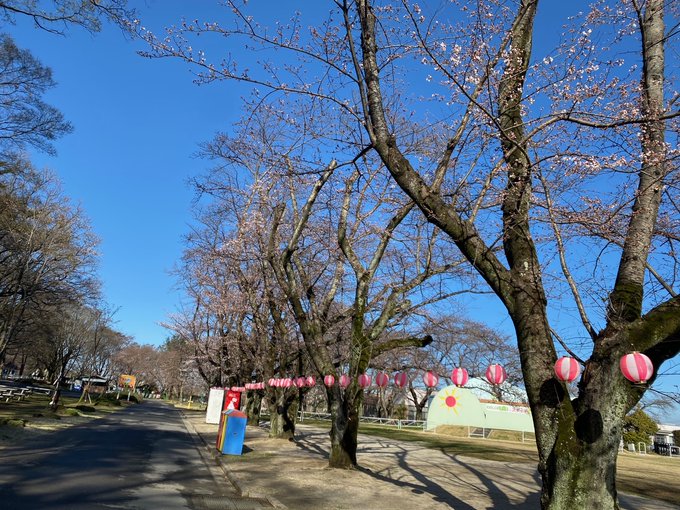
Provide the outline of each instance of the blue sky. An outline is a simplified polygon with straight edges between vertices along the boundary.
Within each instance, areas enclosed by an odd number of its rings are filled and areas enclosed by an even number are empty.
[[[7,28],[19,47],[27,48],[44,64],[52,68],[57,86],[46,95],[47,102],[59,108],[74,126],[75,132],[55,142],[57,157],[31,152],[31,158],[36,165],[53,168],[62,180],[66,195],[82,206],[101,242],[100,274],[105,299],[116,311],[115,327],[140,343],[161,344],[171,333],[158,324],[177,309],[182,297],[169,272],[181,257],[183,235],[190,230],[192,192],[187,182],[190,177],[203,173],[210,163],[194,156],[200,142],[210,140],[217,130],[225,130],[240,117],[240,98],[247,93],[249,87],[231,83],[196,86],[187,65],[175,60],[148,60],[137,55],[143,44],[125,37],[117,27],[106,26],[96,35],[74,27],[63,37],[36,30],[29,21],[18,19],[16,25]],[[147,0],[135,3],[143,23],[157,31],[186,17],[217,21],[227,13],[215,1]],[[573,3],[556,3],[542,13],[563,18],[578,10]],[[268,17],[287,17],[291,7],[286,3],[266,2]],[[489,318],[490,301],[479,301],[469,310],[474,319]],[[511,324],[505,313],[499,312],[496,324],[489,325],[511,334]],[[680,422],[680,412],[674,420]]]
[[[228,125],[238,117],[239,97],[228,93],[227,87],[200,87],[193,84],[187,67],[179,62],[148,60],[135,54],[143,45],[125,38],[117,28],[108,26],[94,36],[76,28],[63,37],[36,30],[27,20],[18,20],[17,25],[8,29],[19,47],[29,49],[43,64],[52,68],[57,86],[46,95],[47,102],[59,108],[75,128],[74,132],[56,142],[57,157],[31,152],[31,157],[36,166],[53,168],[62,180],[66,195],[82,206],[101,242],[101,261],[99,273],[103,281],[105,300],[118,310],[115,316],[116,328],[133,337],[139,343],[161,344],[170,333],[157,324],[176,309],[181,297],[174,287],[174,279],[167,273],[181,256],[183,234],[188,231],[192,193],[185,181],[204,170],[208,163],[194,157],[199,142],[209,140],[217,130]],[[189,2],[162,2],[149,1],[141,12],[161,23],[179,19],[183,13],[179,3],[189,6]]]

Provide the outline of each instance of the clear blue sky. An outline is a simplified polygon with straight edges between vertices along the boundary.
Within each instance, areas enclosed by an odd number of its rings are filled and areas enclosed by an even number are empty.
[[[147,60],[136,54],[137,50],[146,49],[142,43],[126,39],[118,28],[106,25],[100,33],[94,35],[74,27],[63,37],[36,30],[30,21],[19,19],[16,25],[7,28],[19,47],[28,49],[46,65],[52,68],[57,85],[46,97],[47,102],[59,108],[75,128],[74,133],[55,142],[57,157],[31,152],[35,165],[53,168],[64,183],[65,193],[83,207],[101,241],[101,261],[99,273],[104,285],[105,300],[117,310],[115,327],[140,343],[160,344],[171,334],[158,324],[177,309],[182,297],[169,272],[181,257],[183,235],[190,229],[192,192],[186,180],[205,171],[210,163],[194,157],[199,143],[211,139],[217,130],[226,130],[239,116],[240,98],[249,88],[230,82],[197,87],[186,64],[175,60]],[[143,23],[157,31],[184,18],[218,21],[229,13],[215,1],[147,0],[134,2]],[[545,6],[543,14],[563,18],[578,11],[577,4],[559,2]],[[286,2],[263,1],[268,16],[287,18],[292,7]],[[505,313],[499,313],[498,324],[488,324],[510,333],[511,325]],[[489,316],[487,302],[470,311],[474,317]],[[326,9],[321,2],[306,9]],[[551,32],[540,37],[556,37]],[[673,420],[680,423],[680,412]],[[241,48],[231,48],[238,55]]]
[[[115,328],[142,343],[160,344],[172,333],[158,325],[177,309],[182,297],[169,272],[180,259],[183,246],[181,237],[190,230],[192,192],[187,182],[190,177],[204,172],[210,163],[195,157],[199,143],[210,140],[217,131],[224,131],[239,118],[240,98],[248,92],[249,86],[227,83],[199,86],[194,84],[188,65],[176,60],[149,60],[138,55],[137,50],[148,49],[143,43],[126,38],[116,26],[106,26],[95,35],[73,26],[63,37],[37,30],[29,20],[18,18],[16,25],[4,27],[20,48],[28,49],[45,65],[52,69],[57,86],[46,95],[46,102],[58,108],[74,126],[74,132],[56,141],[57,157],[29,150],[34,165],[53,169],[63,182],[66,195],[83,208],[101,242],[100,274],[105,300],[117,311]],[[230,12],[216,1],[148,0],[133,3],[143,24],[157,32],[183,19],[224,20]],[[290,7],[285,3],[268,3],[267,14],[290,17]],[[233,48],[237,55],[243,49]]]
[[[115,316],[116,327],[140,343],[161,344],[170,333],[157,324],[177,308],[181,296],[174,288],[174,279],[167,273],[181,257],[183,234],[188,231],[192,193],[186,182],[189,177],[202,172],[209,163],[193,157],[199,142],[209,140],[217,130],[224,129],[238,117],[239,96],[230,94],[227,87],[200,87],[193,84],[187,66],[177,61],[144,59],[135,52],[144,47],[138,42],[127,40],[116,27],[106,26],[101,33],[93,35],[75,27],[63,37],[37,30],[26,20],[18,20],[17,25],[8,29],[19,47],[28,49],[44,64],[52,68],[57,86],[46,95],[47,102],[59,108],[75,128],[74,132],[56,142],[57,157],[31,152],[31,158],[37,166],[54,168],[63,182],[66,194],[82,206],[101,242],[101,263],[99,273],[103,281],[105,300],[118,310]],[[173,2],[148,1],[139,14],[160,23],[176,21],[202,5],[213,5],[213,2]]]

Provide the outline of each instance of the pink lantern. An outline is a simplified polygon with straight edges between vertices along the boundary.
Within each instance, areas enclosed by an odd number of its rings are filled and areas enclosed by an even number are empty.
[[[306,379],[306,386],[310,387],[314,387],[316,383],[316,381],[314,377],[312,376],[307,376]]]
[[[334,385],[335,381],[335,379],[333,375],[326,375],[324,378],[324,385],[328,387],[330,387]]]
[[[639,352],[636,351],[625,355],[620,359],[620,368],[624,376],[629,380],[637,384],[644,384],[651,378],[654,372],[654,367],[649,357]]]
[[[408,377],[407,373],[403,372],[401,373],[396,373],[394,377],[394,382],[397,387],[401,388],[405,386],[408,382]]]
[[[571,382],[577,379],[580,374],[581,370],[580,366],[577,360],[571,357],[566,357],[566,356],[558,359],[554,367],[554,371],[558,380],[566,382]]]
[[[270,378],[268,381],[268,385],[271,387],[274,387],[275,385],[275,380],[274,378]]]
[[[296,386],[299,388],[305,387],[306,385],[306,378],[301,376],[296,379]]]
[[[467,370],[464,368],[455,368],[452,372],[451,377],[453,384],[459,387],[463,387],[467,383],[469,378]]]
[[[388,384],[389,380],[389,378],[386,373],[381,372],[376,375],[375,379],[376,385],[380,387],[380,388],[384,388]]]
[[[291,378],[284,378],[282,381],[281,386],[285,388],[287,388],[291,387],[293,383]]]
[[[345,374],[344,374],[340,376],[339,383],[340,387],[345,388],[350,385],[350,377]]]
[[[505,370],[501,365],[497,364],[491,364],[486,371],[486,377],[489,382],[494,385],[499,385],[503,383],[507,378],[507,374]]]
[[[439,378],[435,373],[431,371],[427,371],[423,376],[423,380],[426,386],[431,387],[429,388],[434,387],[438,384]]]
[[[360,387],[365,388],[369,387],[370,386],[372,381],[370,376],[366,374],[360,374],[358,378],[358,383]]]

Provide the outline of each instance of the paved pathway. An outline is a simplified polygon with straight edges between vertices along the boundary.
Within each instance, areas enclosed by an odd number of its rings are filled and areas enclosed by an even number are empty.
[[[59,509],[90,510],[111,509],[168,510],[251,509],[271,507],[266,501],[241,498],[238,492],[212,460],[207,463],[202,455],[204,448],[187,429],[179,412],[171,406],[157,402],[146,402],[142,405],[129,407],[105,418],[46,435],[28,444],[3,449],[0,455],[0,506],[3,510],[54,510]]]

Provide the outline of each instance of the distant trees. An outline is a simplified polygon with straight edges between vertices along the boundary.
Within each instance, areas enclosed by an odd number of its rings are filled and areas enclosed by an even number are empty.
[[[61,192],[55,178],[48,173],[35,171],[24,159],[17,158],[4,164],[0,171],[0,360],[10,344],[21,340],[21,331],[36,330],[42,318],[65,306],[82,306],[98,293],[98,283],[94,275],[97,242],[80,210],[71,206]]]
[[[637,409],[625,417],[623,428],[623,438],[624,444],[633,443],[637,449],[638,443],[642,443],[646,446],[650,445],[651,439],[658,430],[658,424],[646,413],[641,409]]]

